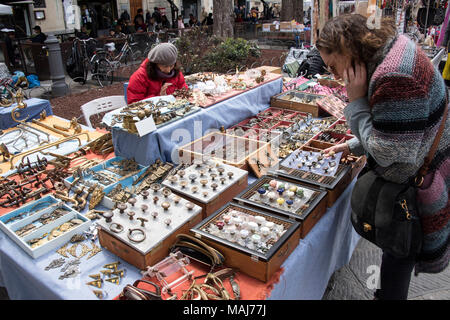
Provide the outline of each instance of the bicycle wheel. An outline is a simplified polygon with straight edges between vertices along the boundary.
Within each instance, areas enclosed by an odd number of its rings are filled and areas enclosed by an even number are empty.
[[[114,70],[109,61],[105,59],[101,58],[96,62],[97,66],[96,68],[97,72],[96,73],[92,75],[92,78],[97,80],[97,81],[101,87],[107,86],[112,84],[114,79],[113,74],[114,76]]]

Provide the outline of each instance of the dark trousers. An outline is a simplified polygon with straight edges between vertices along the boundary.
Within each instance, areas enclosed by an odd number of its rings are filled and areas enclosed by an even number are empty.
[[[381,289],[376,289],[375,297],[381,300],[407,300],[408,292],[412,272],[415,264],[415,258],[397,258],[383,251],[380,275],[380,283]]]

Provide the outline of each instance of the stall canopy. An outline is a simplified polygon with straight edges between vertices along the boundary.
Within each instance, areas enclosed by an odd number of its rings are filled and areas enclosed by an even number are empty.
[[[0,15],[11,15],[13,14],[12,7],[7,5],[4,5],[0,4]]]

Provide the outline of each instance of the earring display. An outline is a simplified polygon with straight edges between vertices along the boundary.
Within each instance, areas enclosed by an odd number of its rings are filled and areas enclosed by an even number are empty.
[[[183,165],[179,167],[168,176],[161,184],[167,187],[203,208],[203,217],[207,217],[225,204],[230,201],[246,187],[247,183],[248,172],[213,159],[209,159],[201,162],[190,165]]]
[[[184,232],[201,220],[201,208],[189,201],[171,192],[171,190],[158,183],[153,183],[149,190],[145,190],[131,198],[125,203],[119,203],[116,207],[104,214],[102,219],[97,222],[99,227],[99,238],[101,246],[142,270],[151,265],[163,259],[168,254],[170,246],[177,233]]]
[[[27,253],[33,258],[37,258],[59,247],[70,240],[76,234],[81,233],[89,228],[92,221],[88,219],[52,196],[48,195],[40,199],[25,205],[7,214],[0,217],[0,229],[3,231]]]
[[[202,241],[223,253],[227,262],[227,266],[239,268],[242,272],[266,282],[299,243],[299,228],[301,223],[255,209],[233,203],[229,203],[194,227],[191,232]],[[247,267],[242,268],[243,264]]]

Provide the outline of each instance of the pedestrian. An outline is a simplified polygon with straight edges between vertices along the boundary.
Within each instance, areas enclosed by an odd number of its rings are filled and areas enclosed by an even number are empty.
[[[203,5],[201,13],[200,18],[201,25],[205,25],[206,24],[206,20],[208,16],[208,14],[204,6]]]
[[[143,9],[141,8],[140,7],[137,11],[137,13],[135,17],[134,18],[134,24],[137,25],[138,19],[142,19],[142,23],[144,22]]]
[[[183,88],[188,88],[178,62],[177,63],[178,53],[177,47],[170,43],[161,43],[149,51],[148,57],[142,63],[136,72],[130,77],[129,84],[127,88],[127,102],[128,104],[151,97],[168,95],[172,94],[175,90]]]
[[[148,32],[156,32],[157,30],[157,24],[154,18],[152,17],[151,17],[148,24],[147,29]]]
[[[211,26],[209,25],[213,25],[213,14],[211,13],[209,13],[207,18],[206,25]]]
[[[152,16],[155,20],[157,24],[161,24],[162,22],[162,17],[158,7],[154,7],[154,11],[152,15]]]
[[[135,27],[135,31],[140,33],[145,32],[147,31],[147,27],[143,20],[144,19],[140,16],[137,16],[136,19]]]
[[[131,20],[130,16],[127,11],[128,10],[124,10],[121,15],[120,18],[121,19],[127,23]]]
[[[329,21],[324,25],[316,44],[325,63],[337,79],[341,78],[345,81],[348,97],[350,102],[343,112],[355,138],[326,150],[325,154],[331,151],[342,152],[344,157],[351,152],[355,155],[366,155],[378,176],[390,182],[401,184],[406,183],[415,177],[430,149],[442,121],[445,120],[445,130],[422,186],[417,189],[416,198],[419,218],[422,231],[412,235],[411,242],[419,239],[422,243],[422,251],[418,254],[412,254],[406,258],[402,258],[383,250],[380,277],[381,288],[375,292],[375,298],[385,300],[391,299],[402,300],[407,299],[412,270],[416,272],[439,273],[448,266],[450,254],[449,247],[450,231],[448,227],[450,218],[449,197],[450,172],[448,168],[450,151],[450,124],[449,117],[444,118],[447,101],[447,90],[443,80],[419,45],[404,35],[397,34],[394,20],[383,18],[379,28],[368,28],[368,18],[358,14],[344,14]]]
[[[168,20],[166,15],[163,15],[161,19],[161,28],[166,29],[170,29],[170,22]]]
[[[43,44],[47,38],[47,36],[42,32],[41,27],[36,25],[33,29],[35,34],[34,37],[31,38],[31,42],[34,43],[39,43]]]
[[[146,12],[145,21],[145,22],[147,25],[150,21],[151,15],[148,9]]]

